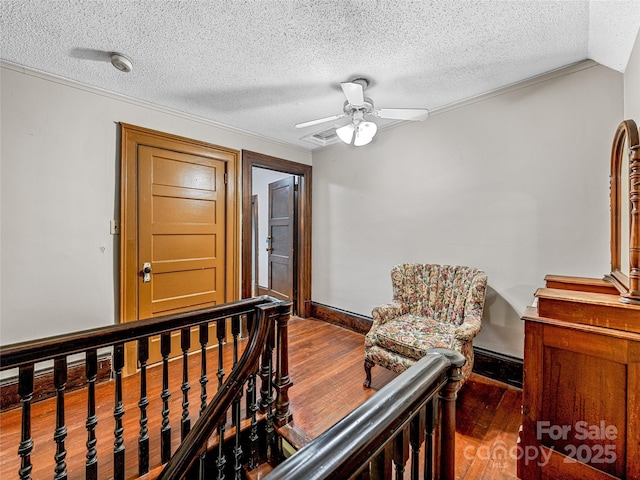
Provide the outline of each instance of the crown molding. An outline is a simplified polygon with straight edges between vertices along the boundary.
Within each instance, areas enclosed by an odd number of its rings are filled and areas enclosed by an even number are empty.
[[[600,64],[592,60],[587,59],[538,75],[480,94],[476,96],[470,97],[450,104],[435,108],[429,111],[430,116],[441,114],[453,110],[470,105],[474,103],[509,93],[557,78],[568,75],[600,65]]]
[[[97,87],[32,68],[23,66],[6,60],[0,60],[0,67],[37,78],[116,100],[188,120],[237,134],[246,136],[281,147],[285,147],[294,150],[305,153],[311,153],[313,149],[308,149],[301,146],[281,141],[262,135],[239,128],[231,126],[208,119],[204,117],[183,112],[167,107],[143,100]]]
[[[590,59],[587,59],[532,77],[471,97],[449,104],[434,108],[429,110],[429,117],[445,113],[474,104],[475,103],[503,95],[557,78],[602,65]],[[405,121],[398,121],[378,128],[378,133],[386,131],[412,123]],[[333,148],[338,148],[339,143],[319,148],[313,150],[313,152],[318,152]]]

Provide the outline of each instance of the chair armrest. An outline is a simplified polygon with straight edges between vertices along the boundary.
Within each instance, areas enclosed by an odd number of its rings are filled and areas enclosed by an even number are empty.
[[[471,340],[478,334],[481,329],[481,317],[473,316],[469,317],[465,317],[465,321],[459,326],[455,330],[454,335],[456,339],[466,342]]]
[[[480,273],[474,277],[465,302],[464,322],[456,329],[454,334],[456,339],[464,341],[470,341],[476,336],[481,329],[484,304],[485,300],[487,280],[486,274]]]
[[[391,302],[384,305],[378,306],[373,308],[372,312],[373,322],[372,328],[385,323],[389,320],[401,316],[403,313],[403,309],[401,305],[397,302]]]

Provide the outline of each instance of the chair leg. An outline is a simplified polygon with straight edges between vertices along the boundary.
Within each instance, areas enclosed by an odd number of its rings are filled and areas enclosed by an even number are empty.
[[[371,370],[374,365],[374,363],[369,360],[365,360],[364,362],[364,366],[366,377],[364,382],[363,385],[365,388],[369,388],[371,384]]]

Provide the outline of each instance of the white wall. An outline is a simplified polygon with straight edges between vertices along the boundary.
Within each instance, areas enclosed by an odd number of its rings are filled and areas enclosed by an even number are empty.
[[[392,266],[404,262],[463,264],[479,267],[487,272],[490,286],[485,307],[484,327],[475,345],[522,358],[523,349],[523,326],[520,317],[547,273],[599,277],[609,270],[609,222],[608,181],[609,153],[613,133],[623,114],[622,75],[599,65],[432,116],[423,122],[380,131],[369,147],[351,147],[341,144],[313,153],[313,301],[370,316],[371,307],[388,302],[392,294],[389,273]]]
[[[633,119],[636,123],[640,125],[640,32],[637,38],[624,74],[624,119]]]
[[[110,235],[109,220],[119,217],[118,122],[124,122],[237,149],[247,149],[307,164],[311,162],[310,152],[164,109],[67,82],[56,78],[3,64],[1,82],[1,238],[0,344],[4,344],[87,328],[113,324],[117,318],[118,237]]]

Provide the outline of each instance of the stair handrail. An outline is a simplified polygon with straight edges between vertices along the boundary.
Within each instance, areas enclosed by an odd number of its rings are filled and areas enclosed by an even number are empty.
[[[257,370],[260,358],[269,333],[275,328],[275,320],[282,315],[289,316],[291,309],[291,303],[277,301],[272,303],[255,306],[258,313],[257,317],[251,328],[249,343],[237,363],[212,400],[159,475],[156,480],[174,480],[184,478],[186,474],[205,449],[207,440],[213,433],[219,422],[226,419],[226,412],[232,403],[242,391],[243,386],[249,375]]]
[[[466,360],[459,352],[441,348],[429,349],[426,355],[406,371],[394,379],[354,411],[282,463],[265,476],[262,480],[305,480],[346,479],[357,478],[364,468],[397,436],[428,402],[438,395],[442,403],[441,442],[439,446],[440,458],[435,458],[439,465],[440,479],[455,479],[455,400],[461,377],[461,368]]]
[[[33,340],[29,340],[8,345],[0,345],[0,371],[48,360],[62,356],[82,353],[90,349],[98,349],[112,346],[119,343],[127,343],[151,336],[195,326],[207,321],[239,315],[251,312],[257,306],[263,304],[270,304],[278,300],[267,295],[258,297],[236,301],[198,310],[197,313],[189,312],[168,315],[132,322],[127,322],[88,329]]]

